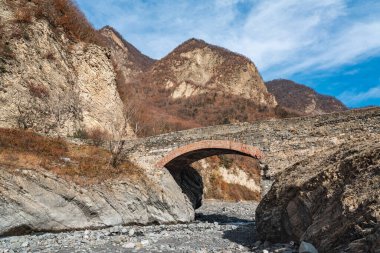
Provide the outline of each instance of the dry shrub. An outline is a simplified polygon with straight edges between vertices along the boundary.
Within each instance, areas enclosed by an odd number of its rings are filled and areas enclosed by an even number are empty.
[[[55,60],[56,59],[54,53],[50,52],[49,52],[45,54],[44,57],[45,59],[50,60]]]
[[[37,19],[46,19],[54,29],[63,29],[68,36],[71,39],[104,46],[105,44],[104,40],[100,33],[97,32],[88,21],[84,15],[79,9],[73,1],[69,0],[25,0],[13,1],[7,0],[6,2],[15,12],[15,21],[21,23],[31,23],[33,19],[33,15]]]
[[[8,39],[6,38],[7,34],[7,31],[3,21],[1,17],[0,18],[0,57],[11,59],[15,57],[15,55],[10,46],[9,43]]]
[[[78,129],[73,133],[73,137],[75,138],[82,139],[88,139],[88,132],[86,130],[82,129]]]
[[[8,149],[15,152],[27,152],[35,154],[40,156],[57,158],[65,155],[67,151],[67,145],[62,139],[56,138],[48,138],[37,134],[31,131],[25,131],[14,129],[8,129],[0,128],[0,149]]]
[[[32,23],[33,15],[33,13],[30,8],[24,7],[22,8],[18,8],[15,12],[15,22],[22,23]]]
[[[56,28],[62,28],[68,36],[72,39],[104,46],[105,44],[103,37],[96,31],[88,21],[84,15],[79,9],[73,1],[69,0],[32,0],[35,4],[35,8],[34,12],[37,19],[44,19],[48,20],[51,25]]]
[[[44,86],[39,84],[35,84],[30,82],[27,84],[29,91],[30,95],[37,97],[42,99],[43,98],[49,97],[50,94],[48,89]]]
[[[90,139],[95,146],[99,146],[103,145],[106,141],[110,139],[110,134],[108,133],[109,132],[98,127],[95,128],[90,130],[88,130],[86,135],[87,139]]]

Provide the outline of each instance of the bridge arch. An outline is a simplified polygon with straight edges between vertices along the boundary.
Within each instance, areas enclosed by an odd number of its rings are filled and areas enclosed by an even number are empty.
[[[256,147],[242,143],[232,141],[228,140],[204,140],[188,144],[175,149],[167,154],[155,164],[157,168],[161,168],[165,167],[169,165],[180,164],[190,164],[194,162],[210,156],[226,154],[237,154],[252,157],[258,159],[263,158],[263,153]]]
[[[186,194],[192,203],[195,209],[201,206],[202,202],[203,188],[203,181],[201,176],[195,169],[191,167],[192,163],[210,156],[228,154],[235,154],[252,157],[260,160],[263,156],[262,152],[256,147],[241,143],[228,140],[203,140],[182,146],[173,150],[167,154],[156,163],[156,168],[167,168],[177,183],[181,188],[184,194]]]

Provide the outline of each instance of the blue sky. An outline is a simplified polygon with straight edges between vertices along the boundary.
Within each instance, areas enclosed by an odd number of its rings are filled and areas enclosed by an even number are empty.
[[[338,97],[349,107],[358,107],[370,105],[380,105],[380,0],[203,0],[162,0],[158,1],[148,0],[77,0],[76,2],[92,24],[97,28],[107,25],[112,26],[122,34],[124,38],[149,56],[158,59],[164,56],[185,40],[195,37],[245,55],[255,63],[266,81],[278,78],[286,78],[309,86],[322,93]]]

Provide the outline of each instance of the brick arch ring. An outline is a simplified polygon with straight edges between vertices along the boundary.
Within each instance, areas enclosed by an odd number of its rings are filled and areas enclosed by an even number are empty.
[[[166,166],[166,165],[175,161],[184,161],[185,158],[188,164],[196,161],[213,155],[232,154],[237,154],[254,158],[258,159],[262,159],[264,156],[262,152],[256,147],[242,143],[232,141],[228,140],[203,140],[185,145],[180,147],[173,150],[167,154],[157,162],[155,166],[158,168],[162,168]]]

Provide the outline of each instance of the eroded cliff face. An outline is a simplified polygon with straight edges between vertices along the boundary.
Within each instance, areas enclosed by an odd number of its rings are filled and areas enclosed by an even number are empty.
[[[194,39],[190,39],[178,47],[166,57],[157,62],[149,73],[155,85],[162,85],[171,91],[171,98],[175,99],[191,97],[211,91],[216,91],[237,96],[255,101],[257,104],[272,107],[276,107],[276,102],[274,97],[268,93],[263,81],[257,69],[253,63],[245,57],[231,52],[227,50],[208,44],[201,40]]]
[[[58,134],[64,136],[70,136],[80,130],[100,129],[116,137],[120,134],[120,130],[125,122],[123,116],[123,104],[117,91],[114,70],[110,60],[110,51],[100,46],[86,42],[77,41],[70,38],[63,29],[55,28],[44,18],[36,18],[32,13],[28,20],[23,20],[18,8],[11,7],[7,1],[1,1],[0,5],[1,11],[5,14],[1,19],[3,40],[7,52],[2,52],[1,58],[0,91],[0,127],[9,127],[32,128],[39,132],[47,134]],[[33,7],[35,3],[27,3],[27,6]],[[129,131],[126,135],[132,136],[133,132]]]
[[[188,222],[194,218],[194,210],[189,199],[185,196],[173,178],[167,170],[158,170],[148,165],[138,165],[120,155],[115,163],[110,162],[116,157],[109,150],[91,145],[72,143],[60,138],[47,137],[30,131],[0,128],[0,235],[14,235],[39,231],[54,231],[104,227],[127,224],[167,223]]]
[[[150,67],[155,61],[149,57],[143,54],[136,48],[124,39],[116,30],[109,26],[106,26],[99,30],[99,31],[104,37],[108,48],[110,49],[112,62],[114,66],[116,71],[116,75],[121,75],[117,77],[123,80],[118,80],[126,83],[133,82],[137,76],[143,72],[147,71]]]
[[[318,248],[319,252],[377,252],[380,246],[380,229],[379,225],[380,215],[380,147],[377,140],[366,140],[353,143],[349,143],[324,151],[291,166],[278,175],[271,189],[259,205],[256,211],[257,229],[262,240],[279,241],[301,240],[313,243]]]
[[[147,174],[144,180],[134,181],[126,176],[117,179],[107,180],[98,184],[87,186],[78,185],[43,169],[17,169],[0,166],[2,172],[0,176],[0,235],[14,235],[28,233],[35,231],[56,231],[104,227],[129,224],[169,223],[188,222],[194,219],[194,211],[188,199],[182,194],[181,190],[167,171],[163,171],[153,179]]]
[[[223,156],[216,156],[201,160],[192,164],[192,166],[199,174],[202,178],[204,187],[203,190],[204,198],[207,199],[242,200],[252,200],[259,201],[261,198],[261,179],[258,161],[252,158],[230,155],[225,155]]]
[[[247,58],[219,47],[208,44],[202,40],[190,39],[175,49],[168,55],[155,63],[150,71],[146,74],[149,78],[152,85],[169,90],[170,92],[170,98],[175,99],[187,98],[213,91],[236,96],[254,101],[256,104],[266,106],[273,109],[277,104],[275,98],[268,93],[263,81],[255,65]]]

